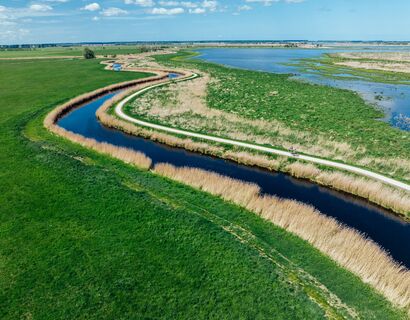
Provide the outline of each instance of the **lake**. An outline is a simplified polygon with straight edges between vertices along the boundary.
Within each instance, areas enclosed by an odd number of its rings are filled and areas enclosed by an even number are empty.
[[[323,54],[330,53],[360,51],[372,52],[389,51],[406,51],[410,52],[410,47],[404,47],[392,46],[388,47],[343,49],[338,48],[326,49],[264,48],[210,48],[197,50],[200,54],[200,58],[207,61],[225,65],[244,69],[277,73],[286,73],[293,74],[293,78],[318,84],[331,86],[354,91],[360,94],[366,101],[379,107],[384,111],[385,116],[382,120],[388,122],[393,126],[410,132],[410,85],[396,85],[385,83],[378,83],[360,79],[357,77],[353,80],[349,77],[353,76],[345,72],[336,75],[336,79],[327,77],[313,70],[304,70],[296,66],[290,66],[286,64],[298,62],[297,61],[301,59],[312,58],[320,58]]]

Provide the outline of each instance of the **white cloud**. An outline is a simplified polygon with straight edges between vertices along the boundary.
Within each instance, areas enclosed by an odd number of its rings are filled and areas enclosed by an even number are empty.
[[[53,21],[48,19],[44,20],[32,19],[35,18],[60,16],[62,13],[56,13],[51,6],[41,3],[34,3],[29,6],[21,8],[0,6],[0,40],[9,43],[16,41],[27,41],[26,37],[31,31],[20,24],[29,23],[52,23]]]
[[[159,4],[164,7],[173,7],[171,6],[178,7],[191,8],[196,8],[200,6],[202,4],[189,1],[159,1]]]
[[[188,2],[184,1],[183,1],[179,3],[181,4],[180,5],[187,8],[194,8],[198,7],[198,4],[193,2],[187,1]]]
[[[260,3],[266,6],[269,6],[273,4],[281,1],[287,3],[301,3],[306,1],[304,0],[245,0],[245,2],[250,3]]]
[[[17,23],[13,21],[5,20],[0,20],[0,25],[3,26],[12,26],[17,25]]]
[[[206,9],[202,8],[196,8],[192,9],[189,9],[189,13],[194,14],[201,14],[206,13]]]
[[[152,0],[124,0],[124,3],[127,4],[133,4],[144,7],[151,7],[155,5],[154,1]]]
[[[180,2],[178,1],[159,1],[159,5],[164,6],[179,6],[180,4]]]
[[[45,4],[33,4],[29,6],[29,8],[30,10],[40,12],[44,12],[53,10],[54,9],[50,6]]]
[[[252,7],[248,5],[244,5],[240,6],[236,9],[239,11],[248,11],[252,9]]]
[[[101,7],[98,3],[94,2],[84,6],[85,7],[81,8],[81,10],[92,11],[97,11],[101,9]]]
[[[161,12],[165,12],[162,14],[170,14],[167,12],[173,12],[172,9],[166,9],[169,7],[174,7],[173,9],[177,9],[178,13],[182,13],[180,9],[184,9],[188,9],[187,13],[196,14],[203,14],[207,12],[213,12],[217,11],[219,5],[218,1],[210,0],[204,0],[199,2],[185,1],[166,0],[162,0],[157,3],[162,7],[155,9],[158,9],[154,11]],[[125,0],[128,1],[136,1],[134,0]]]
[[[94,21],[97,21],[101,19],[97,16],[95,16],[91,19]]]
[[[101,11],[101,15],[105,16],[106,17],[110,17],[124,15],[128,14],[129,13],[125,10],[119,8],[113,7],[109,7],[111,8],[103,9],[105,10]]]
[[[0,39],[8,41],[12,41],[21,39],[30,32],[28,29],[18,28],[20,29],[1,29],[0,32]]]
[[[201,6],[209,11],[214,12],[212,11],[216,11],[218,4],[218,2],[217,1],[209,0],[204,0],[201,5]]]
[[[167,9],[168,8],[164,8],[160,7],[162,8],[153,8],[150,12],[150,13],[158,15],[175,15],[184,13],[185,11],[184,9],[180,7]]]

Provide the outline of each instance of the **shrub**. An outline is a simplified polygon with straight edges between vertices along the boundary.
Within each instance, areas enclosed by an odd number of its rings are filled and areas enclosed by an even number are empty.
[[[95,58],[95,54],[93,50],[92,52],[92,50],[88,48],[84,48],[84,50],[83,55],[85,59],[93,59]]]

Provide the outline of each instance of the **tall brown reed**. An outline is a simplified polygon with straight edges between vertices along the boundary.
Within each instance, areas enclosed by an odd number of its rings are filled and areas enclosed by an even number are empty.
[[[46,116],[43,123],[45,127],[54,133],[81,145],[102,153],[106,154],[130,164],[134,165],[143,169],[149,169],[152,162],[150,158],[146,157],[143,153],[134,151],[134,150],[116,146],[106,143],[97,142],[97,141],[74,133],[64,129],[56,125],[58,119],[68,112],[84,103],[111,91],[131,87],[135,89],[140,86],[163,81],[167,81],[167,72],[159,71],[156,76],[124,82],[112,85],[81,95],[54,109]]]
[[[311,207],[294,201],[277,199],[276,197],[260,195],[258,186],[241,182],[212,173],[197,169],[183,168],[178,169],[170,165],[160,164],[155,167],[155,172],[162,175],[179,181],[221,197],[244,207],[258,214],[262,217],[295,234],[308,241],[317,248],[328,255],[347,269],[358,275],[364,282],[368,283],[386,296],[390,301],[408,310],[410,309],[410,274],[408,270],[398,265],[382,250],[373,242],[364,238],[354,230],[342,226],[333,219],[326,217]],[[110,91],[122,88],[126,88],[139,85],[123,93],[123,97],[146,83],[150,85],[157,82],[166,81],[166,75],[161,74],[149,79],[136,80],[106,87],[78,97],[55,109],[47,115],[44,121],[45,127],[57,134],[82,145],[146,169],[151,166],[151,160],[141,153],[99,142],[63,129],[55,124],[58,119],[67,112],[83,103]],[[139,128],[119,120],[109,115],[105,112],[116,100],[114,99],[98,110],[98,117],[112,126],[124,129],[130,133],[144,135],[158,141],[172,145],[206,153],[219,153],[224,150],[217,147],[211,148],[206,144],[191,141]],[[259,161],[241,154],[249,164]],[[226,156],[239,160],[242,157],[227,152]],[[263,166],[273,164],[265,160],[257,164]]]
[[[110,156],[114,158],[118,159],[142,169],[148,170],[151,166],[152,162],[151,159],[144,154],[127,148],[122,147],[118,147],[108,143],[99,142],[94,139],[87,138],[83,136],[66,130],[60,127],[56,126],[50,131],[56,134],[63,137],[68,139],[71,141],[93,150]]]
[[[130,94],[131,90],[115,97],[105,102],[103,106],[97,111],[97,116],[102,123],[106,126],[119,129],[127,133],[140,136],[172,146],[186,149],[192,151],[215,156],[245,164],[273,170],[285,171],[298,178],[304,178],[329,187],[359,196],[388,209],[406,216],[410,211],[410,198],[407,194],[386,186],[381,183],[367,179],[345,174],[321,170],[310,164],[303,164],[299,162],[284,166],[285,160],[274,160],[260,154],[254,154],[242,151],[225,151],[223,147],[194,141],[188,138],[181,138],[168,134],[145,129],[119,119],[107,113],[107,111],[111,106]]]
[[[289,171],[294,176],[300,178],[307,178],[319,184],[327,186],[349,193],[359,196],[384,207],[400,213],[410,213],[410,197],[407,193],[396,190],[385,185],[379,182],[373,181],[369,179],[341,173],[342,172],[332,172],[321,170],[311,164],[305,164],[298,161],[287,166],[285,170]]]
[[[362,281],[372,286],[394,304],[405,309],[410,313],[410,271],[393,261],[391,257],[376,244],[354,230],[342,225],[332,218],[327,217],[312,207],[292,200],[285,200],[272,196],[261,196],[259,187],[255,185],[246,183],[196,168],[177,168],[169,164],[157,164],[153,170],[158,174],[170,178],[220,197],[239,205],[259,215],[263,218],[299,236],[330,257],[343,267],[360,277]]]

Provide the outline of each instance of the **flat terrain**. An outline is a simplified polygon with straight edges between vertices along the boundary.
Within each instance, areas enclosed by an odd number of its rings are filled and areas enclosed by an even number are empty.
[[[228,68],[196,60],[180,60],[190,55],[188,52],[172,56],[168,55],[156,56],[157,61],[164,63],[198,69],[204,76],[189,83],[179,83],[149,91],[125,109],[130,115],[188,130],[287,149],[294,146],[298,151],[326,158],[337,159],[356,165],[362,166],[407,182],[410,182],[410,133],[392,127],[388,124],[377,120],[383,116],[382,112],[365,103],[361,97],[351,91],[316,85],[290,80],[288,75],[273,74]]]
[[[352,53],[343,53],[335,54],[334,56],[343,60],[335,63],[338,65],[361,69],[372,70],[377,70],[394,72],[403,73],[410,73],[410,52],[383,52],[375,53],[357,52]]]
[[[39,57],[64,57],[66,56],[81,57],[83,54],[84,47],[78,47],[53,47],[45,48],[23,49],[0,49],[0,58],[16,58]],[[133,54],[138,53],[142,50],[137,46],[127,46],[90,46],[88,47],[94,51],[96,55],[106,55]]]
[[[73,60],[27,61],[0,61],[0,90],[0,164],[2,169],[0,208],[0,318],[5,319],[28,318],[32,319],[83,318],[94,319],[131,318],[243,318],[314,319],[324,318],[325,313],[350,318],[357,314],[364,318],[395,319],[405,318],[404,314],[392,308],[382,297],[300,239],[268,223],[246,211],[206,194],[134,168],[71,143],[47,132],[42,125],[43,116],[58,104],[72,97],[106,85],[145,75],[104,71],[97,61]],[[330,295],[323,286],[327,287],[334,296]]]
[[[345,79],[361,80],[391,84],[404,84],[408,85],[410,80],[409,69],[409,53],[405,52],[381,52],[377,53],[361,52],[354,52],[350,53],[344,53],[326,54],[319,58],[313,59],[303,59],[290,65],[296,66],[307,72],[320,72],[320,74],[337,80],[339,75],[345,75]]]

